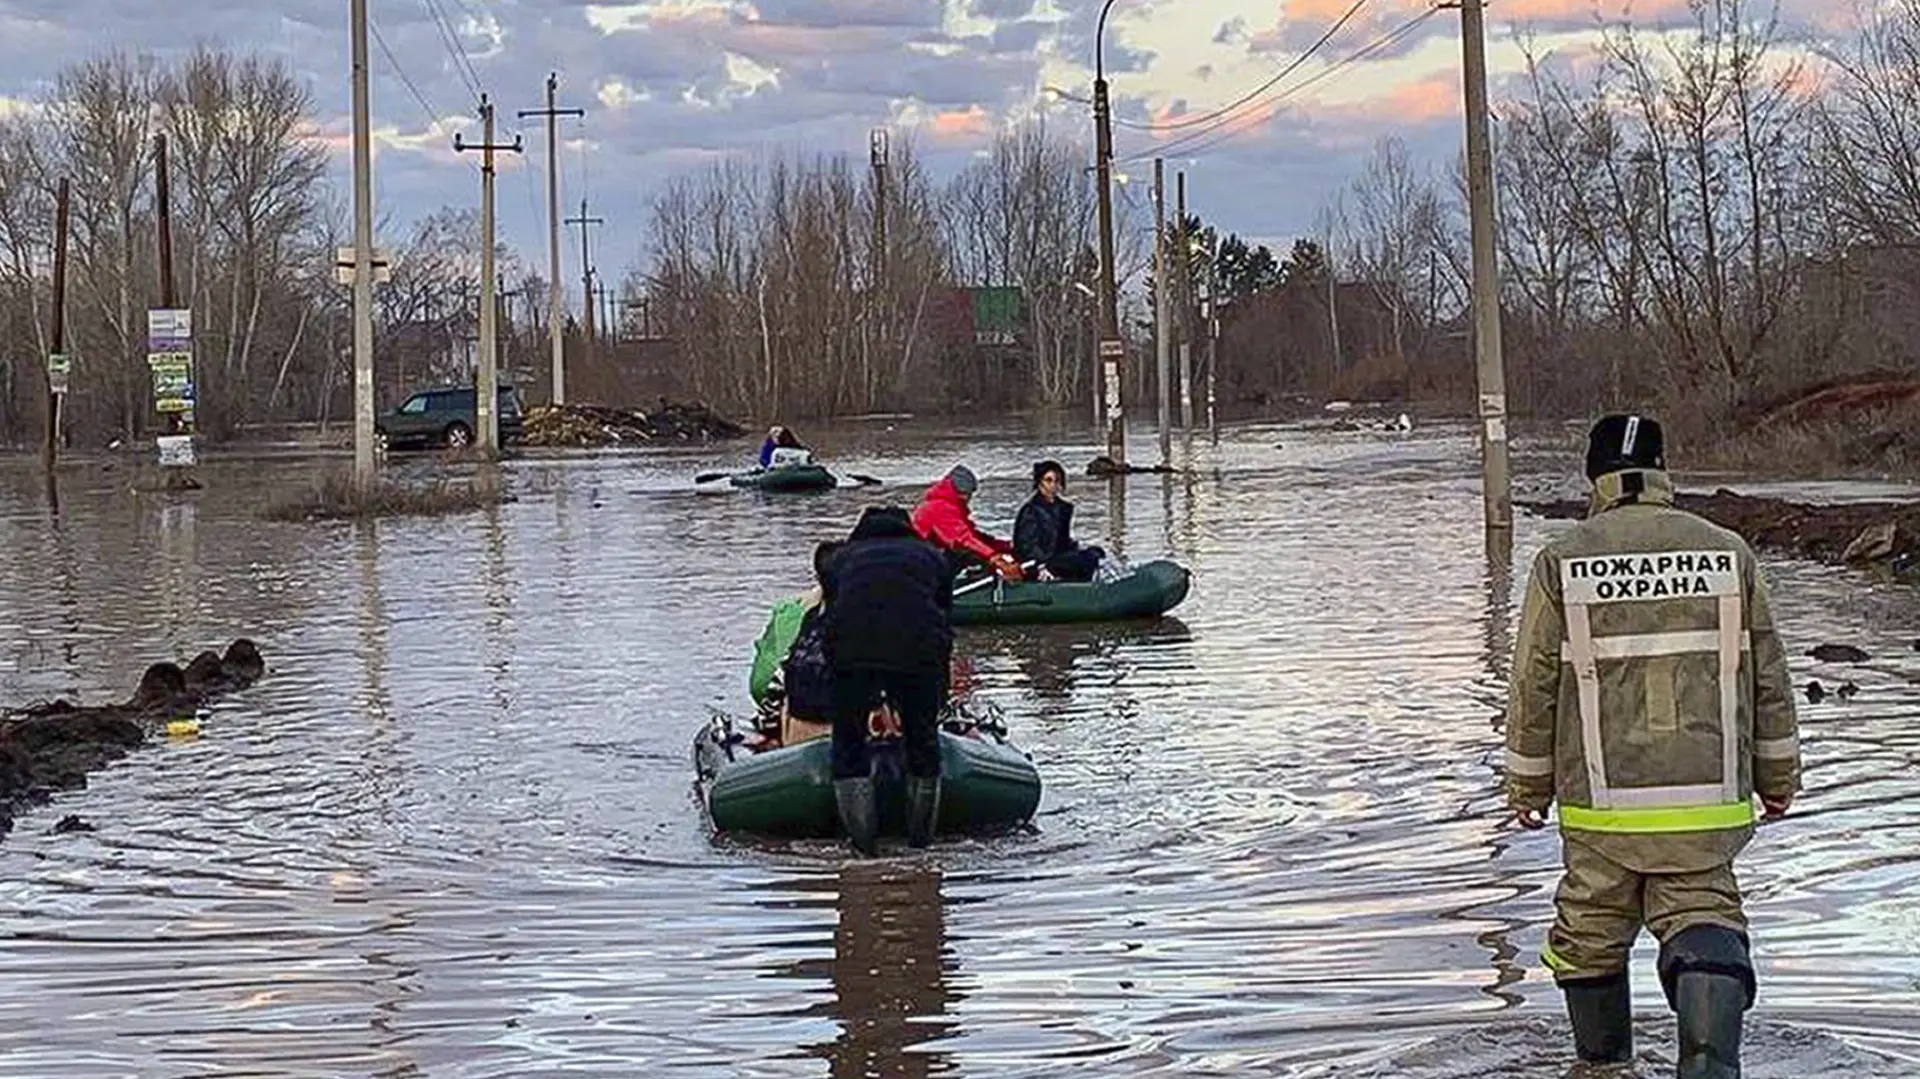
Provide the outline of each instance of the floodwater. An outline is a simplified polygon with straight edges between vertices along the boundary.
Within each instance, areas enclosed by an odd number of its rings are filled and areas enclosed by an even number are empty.
[[[208,491],[170,499],[128,492],[126,469],[75,464],[52,522],[27,463],[0,469],[0,700],[121,698],[146,663],[251,635],[269,658],[267,678],[211,710],[200,739],[152,746],[21,819],[0,852],[0,1076],[1404,1076],[1408,1078],[1562,1076],[1570,1053],[1559,997],[1538,961],[1558,867],[1556,839],[1503,826],[1497,783],[1504,673],[1524,566],[1561,523],[1520,518],[1511,563],[1484,553],[1474,443],[1459,427],[1397,435],[1257,426],[1191,448],[1191,475],[1071,483],[1082,537],[1192,566],[1196,585],[1174,618],[1156,624],[962,632],[959,651],[1043,773],[1047,792],[1031,831],[862,863],[827,845],[714,840],[693,797],[690,740],[711,709],[746,712],[746,661],[770,603],[807,585],[810,548],[883,498],[905,500],[962,458],[984,477],[978,515],[1005,530],[1039,454],[1080,466],[1096,452],[1087,431],[932,431],[875,425],[809,434],[830,464],[889,484],[810,497],[695,491],[690,477],[748,455],[752,446],[510,461],[515,504],[447,519],[295,526],[258,519],[264,491],[305,483],[310,462],[240,459],[207,467]],[[1747,1026],[1750,1078],[1920,1074],[1920,694],[1915,591],[1831,568],[1771,561],[1776,605],[1800,680],[1856,681],[1858,697],[1802,706],[1810,789],[1792,819],[1766,828],[1744,859],[1763,995]],[[1671,1074],[1671,1029],[1644,937],[1635,959],[1644,1076]],[[1572,493],[1572,462],[1521,454],[1521,491]],[[1875,660],[1833,669],[1803,656],[1823,640],[1861,644]],[[71,812],[99,826],[92,834],[49,834]],[[1132,456],[1153,458],[1151,433],[1135,430]]]

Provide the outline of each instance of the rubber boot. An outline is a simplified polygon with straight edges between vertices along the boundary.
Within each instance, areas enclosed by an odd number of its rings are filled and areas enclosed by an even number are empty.
[[[872,856],[877,852],[877,812],[873,780],[869,777],[834,780],[834,789],[837,812],[841,826],[854,848],[863,855]]]
[[[1627,1063],[1633,1057],[1633,1036],[1630,986],[1626,974],[1622,973],[1610,977],[1563,983],[1562,988],[1574,1033],[1575,1047],[1580,1060],[1587,1063]]]
[[[1724,974],[1688,970],[1678,976],[1673,1000],[1678,1022],[1679,1058],[1676,1075],[1680,1079],[1740,1079],[1739,1053],[1743,1016],[1747,1003],[1746,987],[1741,979]]]
[[[935,833],[938,819],[941,781],[937,776],[930,778],[909,777],[906,782],[907,816],[906,827],[909,846],[919,849],[929,846]]]

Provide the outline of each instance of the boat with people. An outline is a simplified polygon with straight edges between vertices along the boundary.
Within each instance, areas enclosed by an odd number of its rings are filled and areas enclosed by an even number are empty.
[[[1077,623],[1157,618],[1183,603],[1191,587],[1191,571],[1170,560],[1160,559],[1133,566],[1114,578],[1084,582],[1024,580],[1012,581],[992,575],[956,585],[952,607],[952,621],[955,626]]]
[[[784,838],[830,838],[839,833],[831,757],[832,737],[823,735],[786,745],[762,735],[752,724],[718,713],[694,736],[693,755],[702,798],[715,829],[725,833],[745,833]],[[978,835],[1006,831],[1029,821],[1039,805],[1042,779],[1029,755],[1008,741],[1004,722],[997,713],[977,705],[950,707],[940,726],[941,792],[936,829],[938,835]],[[871,742],[880,835],[904,836],[906,813],[905,781],[900,738],[881,736]]]

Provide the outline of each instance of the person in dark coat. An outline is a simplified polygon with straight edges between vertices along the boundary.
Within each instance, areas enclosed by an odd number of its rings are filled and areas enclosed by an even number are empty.
[[[825,645],[833,680],[833,768],[836,803],[844,830],[861,853],[874,853],[877,816],[868,750],[869,716],[883,695],[898,715],[903,729],[907,783],[907,830],[910,845],[924,848],[931,840],[938,812],[940,762],[937,720],[947,701],[952,643],[951,614],[953,579],[945,555],[917,535],[906,511],[892,506],[867,508],[843,548],[832,558],[824,582]]]
[[[1106,553],[1097,546],[1081,546],[1071,535],[1073,504],[1065,500],[1065,470],[1058,462],[1049,460],[1034,464],[1034,493],[1018,512],[1014,534],[1015,557],[1022,563],[1038,563],[1037,579],[1081,582],[1092,581]]]

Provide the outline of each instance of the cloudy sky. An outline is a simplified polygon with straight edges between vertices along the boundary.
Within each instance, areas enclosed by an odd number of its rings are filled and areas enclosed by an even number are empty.
[[[477,159],[451,150],[455,130],[476,139],[475,85],[493,95],[506,132],[524,131],[529,154],[504,163],[498,197],[505,240],[544,261],[544,128],[513,113],[540,106],[548,72],[560,73],[562,104],[587,108],[586,119],[563,121],[565,198],[574,209],[584,193],[608,224],[594,235],[595,260],[609,275],[641,259],[647,205],[667,179],[727,156],[841,150],[864,156],[869,130],[883,126],[912,141],[942,174],[963,165],[998,126],[1039,116],[1076,136],[1090,132],[1089,109],[1072,98],[1090,92],[1097,0],[658,0],[600,4],[575,0],[369,0],[378,40],[372,47],[379,209],[400,223],[442,205],[478,200]],[[1105,60],[1116,104],[1120,168],[1144,180],[1156,150],[1190,173],[1192,207],[1226,228],[1282,246],[1312,226],[1314,214],[1352,175],[1376,138],[1402,136],[1421,158],[1446,163],[1461,146],[1458,12],[1443,9],[1416,23],[1428,0],[1365,0],[1327,44],[1224,129],[1164,127],[1234,101],[1284,71],[1353,7],[1355,0],[1117,0],[1106,32]],[[347,192],[349,88],[348,0],[0,0],[0,111],[36,97],[61,66],[115,46],[172,56],[203,43],[283,55],[311,84],[320,132],[334,148],[339,192]],[[1491,0],[1490,49],[1496,83],[1519,71],[1523,31],[1538,49],[1576,55],[1591,47],[1599,20],[1628,11],[1644,27],[1686,19],[1686,0]],[[1805,48],[1844,32],[1851,0],[1781,0],[1788,33]],[[1358,63],[1334,64],[1385,37],[1388,44]],[[569,242],[568,276],[576,275],[577,238]]]

